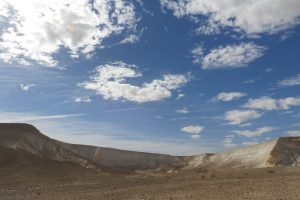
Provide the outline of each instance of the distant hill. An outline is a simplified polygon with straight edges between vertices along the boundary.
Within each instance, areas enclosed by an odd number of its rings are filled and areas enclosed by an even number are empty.
[[[282,137],[277,139],[259,144],[247,147],[234,149],[228,151],[220,152],[215,154],[194,156],[189,162],[189,167],[198,167],[221,168],[258,168],[280,166],[300,166],[300,137]]]
[[[127,151],[108,148],[97,147],[84,145],[78,145],[65,143],[49,138],[38,131],[34,126],[27,124],[0,124],[0,147],[14,150],[16,154],[21,151],[29,153],[39,158],[44,159],[67,162],[75,163],[85,168],[99,169],[103,168],[106,169],[108,168],[118,170],[148,170],[178,168],[184,167],[184,157],[179,157],[160,154],[144,153],[131,151]],[[0,154],[5,154],[7,153],[1,151]]]
[[[96,170],[99,172],[113,170],[123,170],[127,171],[138,170],[161,170],[199,168],[256,168],[280,166],[300,166],[300,138],[296,137],[281,138],[249,147],[235,149],[218,153],[204,154],[193,156],[177,156],[129,151],[84,145],[70,144],[58,141],[50,138],[44,135],[32,125],[26,124],[0,124],[0,167],[6,167],[13,166],[24,167],[47,168],[51,166],[57,166],[54,168],[66,167],[67,165]]]

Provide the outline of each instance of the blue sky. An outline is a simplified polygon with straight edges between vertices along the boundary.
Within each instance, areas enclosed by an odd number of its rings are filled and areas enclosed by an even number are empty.
[[[254,144],[282,136],[291,136],[300,135],[300,56],[300,2],[296,0],[279,1],[269,0],[262,2],[228,0],[226,4],[220,0],[157,0],[153,1],[131,0],[105,0],[85,1],[58,0],[44,1],[32,0],[24,2],[16,0],[0,2],[0,122],[24,122],[34,124],[48,136],[68,142],[97,145],[132,150],[184,155],[216,151]]]

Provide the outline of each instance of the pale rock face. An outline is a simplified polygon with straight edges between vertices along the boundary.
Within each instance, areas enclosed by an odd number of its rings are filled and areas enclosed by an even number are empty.
[[[181,169],[191,169],[195,168],[216,169],[251,168],[258,168],[278,166],[300,166],[300,137],[279,138],[275,140],[247,147],[234,149],[218,153],[202,154],[194,156],[176,156],[120,150],[116,149],[64,143],[47,137],[32,126],[27,124],[0,124],[0,147],[10,149],[15,151],[20,150],[25,151],[42,159],[44,158],[50,160],[71,162],[85,168],[99,169],[126,170],[163,170],[167,172],[174,172]]]

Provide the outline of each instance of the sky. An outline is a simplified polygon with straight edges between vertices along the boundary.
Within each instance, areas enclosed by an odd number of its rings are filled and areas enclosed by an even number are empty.
[[[1,0],[0,8],[0,122],[32,123],[47,136],[67,142],[117,148],[121,149],[177,155],[190,155],[227,150],[233,148],[248,146],[285,136],[300,136],[300,2],[296,0],[267,0],[263,1],[223,0],[155,0],[151,1],[135,0],[26,0]]]

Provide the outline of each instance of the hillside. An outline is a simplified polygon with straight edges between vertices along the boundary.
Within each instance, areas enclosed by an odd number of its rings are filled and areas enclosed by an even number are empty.
[[[161,170],[202,168],[217,169],[248,168],[259,168],[279,166],[299,166],[300,162],[300,138],[296,137],[285,138],[281,138],[256,145],[222,152],[183,157],[160,154],[138,152],[99,147],[84,145],[69,144],[52,139],[44,135],[31,125],[27,124],[0,124],[0,159],[0,167],[5,165],[14,164],[31,166],[30,164],[38,167],[41,163],[45,163],[55,161],[55,163],[62,162],[75,164],[84,168],[89,168],[97,170],[124,170],[128,171],[137,170]]]

